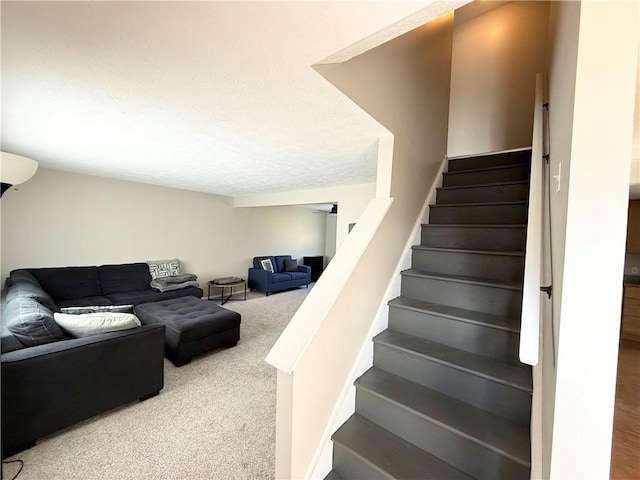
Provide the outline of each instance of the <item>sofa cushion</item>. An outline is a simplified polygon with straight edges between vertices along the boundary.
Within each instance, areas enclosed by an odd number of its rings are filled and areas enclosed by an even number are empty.
[[[77,315],[73,314],[57,313],[54,314],[54,319],[59,326],[65,331],[74,337],[79,338],[104,333],[129,329],[141,326],[141,324],[138,318],[131,313],[102,312],[96,313],[89,313]]]
[[[287,272],[291,277],[292,280],[306,280],[309,278],[308,275],[304,272]]]
[[[70,300],[59,300],[55,303],[61,308],[76,306],[96,306],[100,305],[105,306],[113,305],[113,302],[104,296],[100,295],[101,296],[94,296],[86,297]]]
[[[273,274],[272,275],[272,283],[289,282],[291,281],[291,275],[288,273],[275,273]]]
[[[0,302],[0,312],[3,312],[0,316],[0,351],[2,354],[21,349],[25,347],[13,334],[7,327],[6,322],[6,315],[5,313],[7,308],[6,291],[2,291]]]
[[[53,299],[57,304],[59,300],[71,300],[86,297],[102,295],[98,273],[98,267],[94,266],[87,266],[85,267],[71,267],[28,269],[28,271],[34,275],[42,287]]]
[[[103,265],[98,268],[100,281],[103,295],[142,290],[150,288],[151,276],[148,265],[143,262],[136,263],[113,265]]]
[[[291,256],[289,255],[280,255],[274,257],[275,261],[274,268],[275,266],[275,272],[280,273],[286,272],[285,263],[286,260],[291,260]]]
[[[3,354],[22,349],[26,347],[8,330],[4,324],[0,330],[0,349]]]
[[[37,280],[29,271],[25,270],[13,270],[10,274],[6,281],[6,288],[10,287],[16,283],[22,282],[34,284],[40,286],[39,282]]]
[[[52,311],[36,301],[35,299],[26,297],[16,298],[6,303],[6,311],[2,313],[6,320],[6,324],[9,331],[25,346],[35,346],[69,338],[69,337],[58,325],[54,320]]]
[[[179,259],[172,259],[168,260],[163,260],[147,261],[146,263],[152,279],[161,278],[171,276],[180,275],[180,263]]]
[[[203,292],[200,288],[194,287],[188,287],[183,289],[160,292],[151,288],[144,290],[111,294],[106,297],[115,304],[128,304],[137,305],[142,303],[153,302],[168,299],[177,298],[185,296],[195,296],[201,299]]]
[[[11,302],[19,298],[29,298],[34,300],[46,307],[48,310],[57,311],[58,307],[53,300],[40,286],[37,282],[33,283],[26,281],[18,280],[13,283],[11,287],[8,288],[6,296],[7,302]]]

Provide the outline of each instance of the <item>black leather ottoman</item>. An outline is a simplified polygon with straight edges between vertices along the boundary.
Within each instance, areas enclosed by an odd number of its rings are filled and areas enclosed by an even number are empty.
[[[165,324],[165,355],[178,367],[189,363],[193,357],[220,347],[232,347],[236,345],[240,336],[241,315],[194,296],[189,296],[142,304],[135,306],[134,312],[143,324]]]

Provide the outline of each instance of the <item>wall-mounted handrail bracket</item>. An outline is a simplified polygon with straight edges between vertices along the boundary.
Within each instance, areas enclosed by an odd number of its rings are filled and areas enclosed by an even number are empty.
[[[541,292],[545,292],[550,300],[552,297],[552,285],[548,285],[550,286],[541,286],[540,289]]]

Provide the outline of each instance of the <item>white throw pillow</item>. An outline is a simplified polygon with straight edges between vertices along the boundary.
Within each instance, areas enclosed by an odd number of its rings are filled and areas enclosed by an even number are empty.
[[[54,315],[54,319],[61,328],[70,334],[75,337],[85,337],[103,333],[134,328],[141,325],[140,321],[134,314],[124,313],[105,312],[84,314],[79,315],[75,314],[56,313]]]

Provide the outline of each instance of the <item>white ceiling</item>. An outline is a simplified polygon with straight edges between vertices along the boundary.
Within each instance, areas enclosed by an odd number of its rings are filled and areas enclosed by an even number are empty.
[[[231,196],[375,182],[377,137],[385,130],[317,74],[311,65],[433,2],[1,2],[2,80],[2,150],[32,157],[44,167]]]
[[[1,2],[2,86],[2,150],[32,157],[44,167],[232,196],[375,182],[377,137],[385,130],[310,68],[316,62],[342,61],[418,25],[465,2],[457,0],[426,0],[414,2],[387,1],[349,2],[216,2],[176,2],[154,1],[130,2]],[[637,163],[640,156],[640,108],[636,107],[632,158]]]

